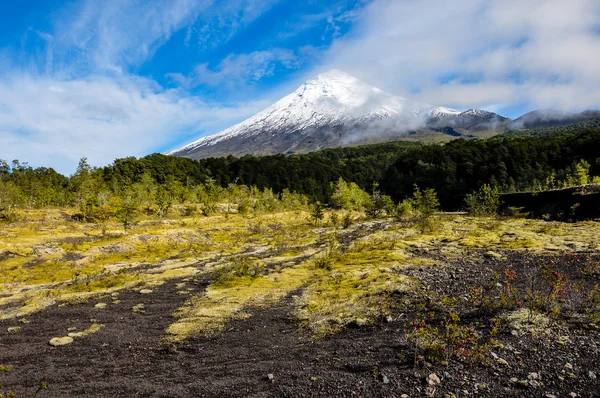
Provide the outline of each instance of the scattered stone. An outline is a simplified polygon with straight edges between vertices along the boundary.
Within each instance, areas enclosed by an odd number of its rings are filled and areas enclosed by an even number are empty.
[[[438,376],[434,373],[433,373],[428,376],[427,381],[428,385],[433,386],[439,385],[441,382],[441,381]]]
[[[64,336],[66,337],[58,337],[52,338],[49,342],[50,345],[55,347],[62,346],[70,344],[74,341],[72,337]]]
[[[529,382],[526,380],[519,380],[518,383],[519,386],[524,388],[528,388],[529,386]]]
[[[516,336],[514,337],[519,337],[519,332],[517,330],[513,329],[512,331],[511,329],[511,335]]]
[[[407,394],[403,394],[399,397],[402,398],[410,398]]]
[[[588,377],[592,380],[596,380],[597,379],[597,375],[592,371],[589,371],[588,373]]]
[[[452,379],[452,375],[450,373],[446,372],[444,372],[444,378],[447,379]]]
[[[545,398],[557,398],[555,395],[548,393],[546,395],[545,393]]]
[[[573,367],[571,363],[566,363],[564,366],[565,369],[569,370],[573,370]]]
[[[388,377],[385,374],[384,376],[383,374],[382,379],[383,384],[389,384],[389,382],[390,382]]]
[[[539,374],[537,372],[533,372],[529,374],[528,377],[529,380],[538,380],[539,378]]]
[[[490,259],[496,260],[500,260],[504,258],[505,257],[500,254],[492,251],[487,251],[489,252],[484,253],[484,257]]]
[[[571,395],[569,396],[575,398],[579,395],[577,393],[573,392],[572,392],[568,395]]]
[[[272,383],[274,383],[274,375],[272,374],[268,374],[267,376],[268,380]]]
[[[531,387],[536,388],[540,387],[539,383],[535,380],[529,380],[529,384]]]
[[[141,294],[151,294],[153,291],[150,289],[143,289],[138,292]]]
[[[518,379],[514,377],[509,380],[513,383],[517,383],[518,381]]]
[[[107,304],[105,303],[97,303],[94,307],[98,309],[103,309],[107,307]]]
[[[7,329],[8,333],[16,333],[20,332],[22,328],[19,326],[16,326],[12,327],[8,327]]]
[[[478,390],[485,391],[489,391],[490,389],[488,385],[484,383],[480,383],[482,384],[477,384],[476,387]]]

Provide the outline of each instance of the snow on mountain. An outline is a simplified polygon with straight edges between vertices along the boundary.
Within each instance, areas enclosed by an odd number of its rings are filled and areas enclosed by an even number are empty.
[[[246,154],[262,155],[281,153],[300,153],[350,144],[388,141],[402,138],[408,134],[427,129],[436,133],[460,136],[462,130],[482,131],[509,120],[491,112],[476,110],[461,112],[450,108],[436,106],[400,97],[383,91],[339,70],[334,69],[320,74],[304,83],[296,90],[271,106],[246,120],[219,133],[202,138],[167,154],[195,158],[233,155],[238,156]]]
[[[169,153],[189,152],[202,147],[210,146],[235,137],[247,137],[267,131],[278,131],[290,134],[310,128],[325,126],[354,125],[364,124],[379,119],[393,118],[397,124],[415,125],[424,123],[429,116],[457,115],[461,112],[445,107],[438,107],[392,95],[368,84],[344,72],[334,69],[321,74],[303,84],[295,91],[269,107],[243,122],[214,135],[207,136]]]

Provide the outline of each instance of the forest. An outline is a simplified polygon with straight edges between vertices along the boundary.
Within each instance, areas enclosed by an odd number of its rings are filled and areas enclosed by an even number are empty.
[[[246,192],[247,197],[276,197],[297,194],[305,200],[330,204],[335,184],[340,179],[354,183],[364,191],[373,192],[374,188],[398,202],[411,196],[416,186],[422,189],[433,188],[437,193],[443,209],[454,210],[460,208],[466,195],[488,184],[503,193],[544,190],[597,182],[600,171],[600,129],[594,126],[573,132],[569,126],[548,136],[540,129],[534,134],[500,136],[485,140],[456,139],[445,144],[430,144],[399,142],[332,149],[301,155],[248,156],[204,159],[199,161],[156,154],[139,158],[131,157],[115,160],[113,164],[102,167],[91,167],[83,157],[75,173],[68,178],[47,167],[34,168],[17,160],[10,162],[0,160],[0,211],[5,217],[11,210],[41,208],[51,206],[80,208],[84,218],[87,211],[114,201],[131,203],[159,213],[167,211],[173,204],[200,203],[209,211],[210,205],[220,196],[237,192]]]

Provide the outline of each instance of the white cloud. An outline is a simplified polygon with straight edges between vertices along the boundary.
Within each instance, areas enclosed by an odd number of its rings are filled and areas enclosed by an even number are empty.
[[[247,54],[232,54],[223,59],[215,69],[211,70],[206,62],[195,67],[193,74],[187,76],[177,73],[173,73],[166,75],[184,87],[188,88],[203,85],[225,88],[234,88],[238,89],[242,86],[258,82],[264,78],[269,77],[274,75],[277,68],[282,67],[286,69],[294,69],[300,66],[302,62],[301,58],[291,51],[283,49],[273,49],[266,51],[258,51]]]
[[[451,2],[440,0],[375,0],[364,9],[352,34],[336,41],[326,55],[326,65],[339,67],[391,91],[430,102],[459,107],[502,107],[517,103],[526,103],[529,108],[550,107],[574,110],[600,106],[600,2],[593,0],[458,0]]]
[[[100,166],[110,163],[116,158],[128,156],[141,156],[188,137],[204,129],[214,130],[226,127],[261,110],[266,104],[260,101],[231,107],[213,106],[176,90],[162,90],[149,80],[127,76],[117,79],[101,77],[66,81],[28,75],[16,75],[0,81],[0,159],[19,159],[37,166],[49,166],[68,174],[72,173],[79,158],[86,155],[91,164]]]

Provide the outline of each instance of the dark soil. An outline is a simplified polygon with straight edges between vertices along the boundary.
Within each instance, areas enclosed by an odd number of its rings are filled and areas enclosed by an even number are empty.
[[[292,296],[272,308],[251,310],[253,317],[230,322],[222,333],[172,346],[161,344],[164,331],[173,320],[170,314],[188,298],[177,294],[174,281],[154,289],[153,294],[141,295],[137,291],[121,292],[119,304],[112,304],[110,297],[92,300],[88,303],[51,308],[26,318],[31,322],[7,321],[0,323],[0,364],[14,366],[11,370],[0,374],[1,392],[15,391],[17,396],[62,397],[333,397],[391,397],[453,394],[457,396],[545,396],[568,397],[572,392],[584,397],[600,396],[600,371],[599,330],[568,324],[543,339],[528,335],[514,336],[508,328],[500,330],[497,337],[505,347],[491,350],[511,366],[499,366],[494,362],[449,361],[448,365],[430,364],[425,368],[414,368],[414,347],[405,338],[404,328],[416,315],[416,310],[399,302],[416,298],[397,297],[399,306],[391,321],[383,321],[371,326],[351,328],[322,341],[312,341],[290,315]],[[423,294],[445,294],[461,297],[472,286],[488,283],[492,273],[510,265],[520,273],[525,273],[542,262],[550,262],[576,277],[583,275],[580,271],[600,261],[599,255],[536,257],[528,253],[517,254],[506,252],[506,260],[489,260],[476,252],[460,261],[444,259],[434,252],[430,256],[450,265],[444,267],[416,268],[405,271],[421,281]],[[79,332],[89,327],[91,318],[106,326],[100,331],[62,347],[52,348],[47,342],[53,337],[66,335],[68,327],[77,327]],[[465,309],[465,314],[483,336],[488,332],[493,314]],[[510,379],[531,380],[531,373],[537,373],[535,381],[524,388]],[[434,372],[442,382],[429,387],[425,379]],[[132,313],[132,306],[144,303],[145,313]],[[566,330],[570,339],[559,343],[557,337]],[[20,333],[7,333],[7,327],[22,326]],[[108,302],[107,309],[94,309],[96,302]],[[205,287],[206,281],[198,281],[196,293]],[[567,363],[572,365],[572,370],[564,368]]]

